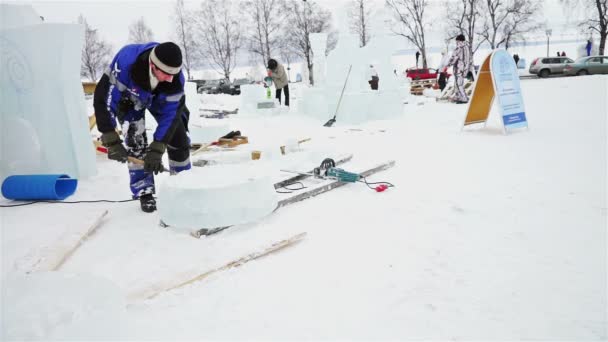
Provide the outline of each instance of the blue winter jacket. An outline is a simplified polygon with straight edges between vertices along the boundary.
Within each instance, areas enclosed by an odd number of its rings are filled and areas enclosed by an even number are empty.
[[[151,43],[126,45],[117,53],[98,84],[95,94],[94,106],[99,130],[104,133],[115,129],[117,116],[120,121],[132,121],[142,119],[147,108],[157,121],[158,125],[153,137],[155,141],[169,142],[182,115],[185,115],[184,85],[185,79],[182,72],[175,76],[172,83],[164,82],[159,82],[154,91],[151,90],[150,82],[149,57],[152,48],[160,43],[152,42]],[[126,111],[119,111],[119,101],[127,99],[132,100]]]

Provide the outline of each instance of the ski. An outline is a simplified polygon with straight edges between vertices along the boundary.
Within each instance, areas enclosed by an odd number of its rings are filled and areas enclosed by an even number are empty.
[[[305,200],[345,185],[350,183],[334,180],[325,184],[280,200],[273,212],[285,206]],[[232,227],[233,226],[222,226],[224,227],[210,228],[203,228],[190,232],[193,237],[198,238],[215,234]],[[359,173],[360,177],[367,177],[376,173],[390,168],[395,165],[395,161],[389,161]],[[308,175],[302,174],[297,176],[310,176]]]

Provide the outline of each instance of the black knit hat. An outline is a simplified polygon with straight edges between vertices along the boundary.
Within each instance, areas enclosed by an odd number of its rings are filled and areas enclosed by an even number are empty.
[[[150,55],[151,61],[160,69],[164,72],[168,74],[177,74],[180,72],[182,64],[182,56],[181,49],[175,43],[171,42],[166,42],[158,45],[153,49]]]
[[[459,34],[456,38],[457,41],[465,41],[465,38],[463,34]]]
[[[268,69],[273,70],[278,66],[278,65],[277,61],[273,59],[269,59],[268,64]]]

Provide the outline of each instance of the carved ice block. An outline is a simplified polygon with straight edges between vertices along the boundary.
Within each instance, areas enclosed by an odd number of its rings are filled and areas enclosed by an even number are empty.
[[[198,168],[169,177],[159,186],[158,203],[158,208],[160,216],[164,223],[174,227],[191,229],[196,228],[212,228],[246,223],[258,220],[271,213],[277,206],[277,196],[269,173],[266,167],[252,162],[247,164],[229,165],[221,165]]]

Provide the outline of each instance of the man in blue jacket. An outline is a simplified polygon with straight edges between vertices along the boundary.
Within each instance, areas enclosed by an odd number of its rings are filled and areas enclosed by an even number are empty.
[[[131,157],[144,160],[144,166],[129,162],[130,187],[134,198],[140,198],[141,209],[145,212],[152,212],[156,210],[154,179],[152,175],[163,171],[162,156],[168,150],[170,172],[177,173],[191,168],[189,156],[189,139],[187,133],[187,126],[189,113],[185,105],[184,88],[184,77],[181,71],[182,57],[180,48],[172,42],[160,43],[152,43],[126,45],[116,55],[98,83],[94,96],[94,106],[98,129],[102,134],[101,139],[104,146],[108,148],[108,158],[124,163]],[[145,112],[146,108],[158,123],[149,147],[145,127]],[[122,129],[124,142],[117,132],[117,122]]]

